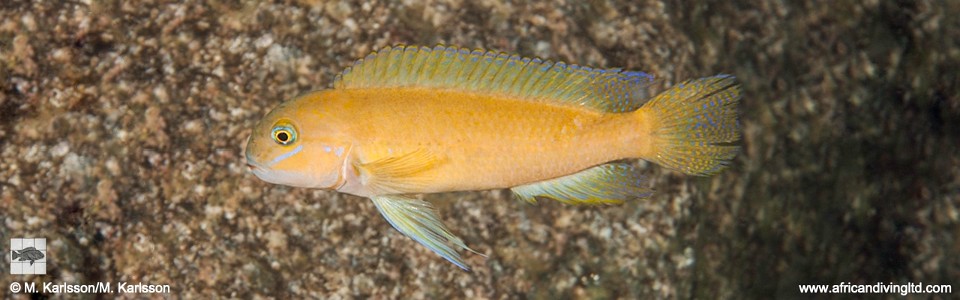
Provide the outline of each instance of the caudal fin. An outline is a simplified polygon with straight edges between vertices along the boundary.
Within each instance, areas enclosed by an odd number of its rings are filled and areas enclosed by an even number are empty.
[[[729,163],[739,150],[738,142],[741,135],[740,126],[737,115],[737,108],[740,97],[740,88],[734,77],[729,75],[719,75],[683,82],[658,95],[639,109],[653,120],[651,135],[655,154],[644,158],[668,168],[695,175],[710,175],[716,173]]]

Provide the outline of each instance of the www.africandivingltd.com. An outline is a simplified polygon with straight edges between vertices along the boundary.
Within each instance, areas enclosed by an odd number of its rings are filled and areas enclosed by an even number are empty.
[[[36,293],[53,294],[87,294],[110,293],[134,293],[138,294],[161,293],[170,293],[170,284],[145,284],[140,282],[132,283],[122,281],[115,284],[111,282],[99,282],[88,284],[77,284],[62,282],[61,283],[47,282],[41,283],[38,291],[38,286],[36,282],[12,282],[9,288],[11,293],[25,293],[32,294]]]
[[[910,282],[905,284],[899,284],[879,282],[872,284],[856,284],[849,282],[842,282],[839,284],[823,284],[819,285],[815,284],[802,284],[798,286],[801,293],[819,293],[842,294],[850,293],[853,294],[865,294],[870,293],[877,294],[881,293],[890,294],[900,294],[904,296],[911,294],[919,294],[928,293],[933,294],[952,293],[952,285],[946,284],[942,285],[917,283]]]

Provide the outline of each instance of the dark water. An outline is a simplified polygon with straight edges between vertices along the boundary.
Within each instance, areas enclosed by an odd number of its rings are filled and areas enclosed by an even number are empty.
[[[173,293],[189,298],[274,296],[279,297],[528,298],[800,298],[799,284],[954,284],[960,279],[960,138],[960,79],[960,6],[954,1],[898,1],[766,3],[650,1],[551,3],[431,1],[414,3],[294,1],[275,3],[120,1],[69,2],[7,1],[0,5],[0,239],[8,252],[10,238],[47,238],[47,275],[10,275],[7,261],[0,268],[4,294],[12,282],[169,284]],[[514,201],[506,191],[493,191],[428,195],[446,224],[469,245],[488,256],[464,255],[473,272],[463,272],[389,227],[366,198],[270,185],[246,173],[242,150],[251,126],[272,107],[295,95],[328,86],[337,72],[371,50],[391,44],[439,44],[487,48],[587,65],[641,70],[657,76],[660,85],[721,73],[734,74],[742,84],[743,151],[725,172],[708,178],[686,176],[646,163],[656,194],[651,200],[612,207],[572,207],[549,202],[528,205]]]

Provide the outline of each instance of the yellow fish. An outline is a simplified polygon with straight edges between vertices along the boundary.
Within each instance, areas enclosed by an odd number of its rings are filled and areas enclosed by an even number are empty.
[[[625,159],[644,159],[687,174],[710,175],[722,169],[737,154],[740,131],[736,112],[741,90],[731,75],[720,75],[683,82],[650,99],[651,75],[640,72],[590,68],[488,51],[439,46],[429,47],[400,46],[384,48],[360,60],[337,76],[331,89],[312,92],[283,103],[271,111],[255,126],[246,146],[246,161],[254,175],[267,182],[300,187],[328,189],[369,198],[392,226],[463,269],[468,269],[457,248],[473,251],[443,225],[428,202],[412,198],[411,194],[510,188],[520,199],[533,202],[538,198],[549,198],[572,204],[619,203],[652,195],[640,171]]]

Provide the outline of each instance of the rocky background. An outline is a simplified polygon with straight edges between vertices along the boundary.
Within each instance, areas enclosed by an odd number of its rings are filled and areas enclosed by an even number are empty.
[[[960,78],[960,1],[762,1],[758,7],[751,1],[575,1],[539,2],[479,0],[407,1],[7,1],[0,2],[0,242],[15,237],[46,237],[49,245],[48,276],[8,276],[9,257],[0,265],[2,295],[11,281],[87,283],[99,281],[170,284],[174,293],[185,298],[233,297],[418,298],[761,298],[798,296],[797,284],[913,282],[960,285]],[[250,127],[273,106],[300,93],[327,87],[337,72],[370,51],[392,44],[439,44],[486,48],[594,66],[644,70],[659,77],[658,86],[718,73],[735,74],[743,84],[743,152],[726,172],[710,178],[685,176],[648,164],[655,197],[617,207],[572,207],[545,201],[532,205],[517,202],[504,190],[426,196],[454,232],[487,257],[465,254],[473,272],[463,272],[388,226],[369,200],[337,193],[269,185],[246,172],[242,152]]]

